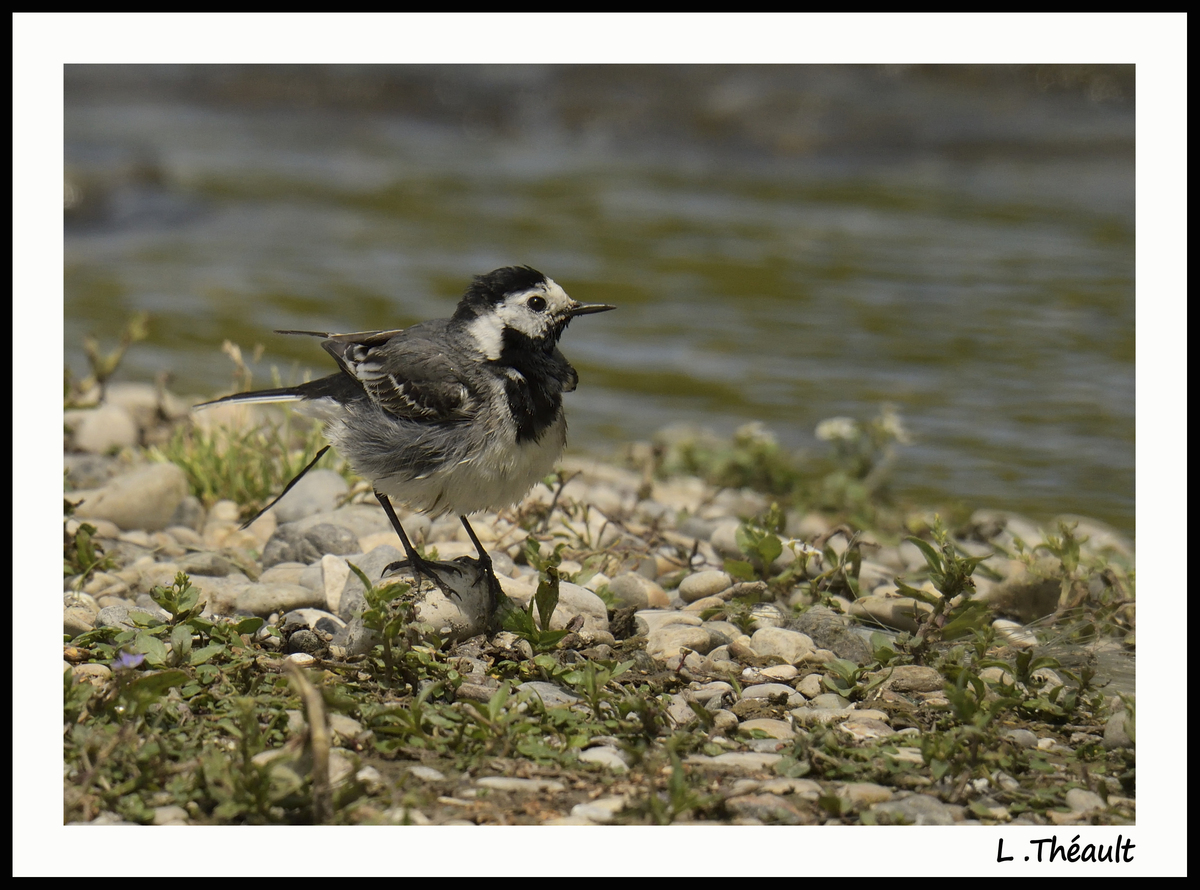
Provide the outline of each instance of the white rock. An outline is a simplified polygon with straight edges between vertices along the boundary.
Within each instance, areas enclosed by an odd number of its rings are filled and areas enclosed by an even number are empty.
[[[648,634],[660,628],[674,624],[698,626],[704,623],[698,616],[672,610],[643,610],[635,613],[635,623],[639,634]]]
[[[670,624],[653,631],[647,636],[646,651],[651,657],[664,661],[673,656],[678,656],[684,648],[692,650],[703,655],[715,648],[715,642],[710,634],[704,628],[688,625]]]
[[[748,735],[756,731],[764,733],[769,738],[785,740],[795,738],[795,732],[787,721],[768,718],[754,718],[740,723],[738,729],[741,734]]]
[[[761,627],[751,636],[751,647],[759,656],[778,656],[791,665],[797,663],[813,652],[815,645],[808,635],[795,631],[774,627]]]
[[[603,798],[579,804],[572,808],[571,815],[598,824],[609,824],[619,812],[624,809],[627,801],[623,795]],[[588,749],[592,750],[606,750],[604,749]],[[624,762],[620,761],[623,768]]]
[[[610,746],[600,746],[580,751],[579,760],[588,763],[598,763],[616,772],[628,772],[628,765],[618,749]],[[579,815],[573,810],[573,814]],[[594,818],[593,821],[601,821]]]

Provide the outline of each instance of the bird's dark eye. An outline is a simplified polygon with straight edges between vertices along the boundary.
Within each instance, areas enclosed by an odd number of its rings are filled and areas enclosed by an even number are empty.
[[[545,310],[547,306],[547,302],[543,297],[537,296],[533,296],[528,300],[527,305],[529,308],[536,312],[541,312]]]

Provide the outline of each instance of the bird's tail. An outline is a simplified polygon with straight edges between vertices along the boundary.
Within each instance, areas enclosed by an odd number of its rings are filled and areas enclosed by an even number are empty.
[[[274,403],[292,401],[303,401],[311,403],[329,397],[341,402],[352,400],[363,395],[362,387],[355,381],[344,373],[338,373],[294,386],[233,394],[194,406],[198,409],[221,403]]]
[[[308,397],[305,388],[301,386],[278,388],[242,393],[237,393],[195,405],[193,409],[200,409],[222,403],[273,403],[302,400]]]

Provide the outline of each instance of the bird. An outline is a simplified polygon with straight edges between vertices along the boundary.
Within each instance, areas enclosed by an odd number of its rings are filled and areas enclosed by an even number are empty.
[[[562,396],[577,389],[578,375],[557,345],[573,318],[615,309],[614,305],[582,303],[571,298],[554,280],[527,265],[505,267],[474,277],[452,315],[399,329],[339,334],[315,331],[276,331],[317,337],[339,368],[334,374],[294,386],[233,394],[201,404],[299,402],[296,410],[323,421],[325,436],[357,473],[368,480],[404,548],[406,559],[385,567],[384,575],[408,566],[418,586],[423,575],[450,595],[483,579],[495,603],[502,594],[490,558],[466,517],[474,512],[503,509],[520,501],[536,482],[551,473],[565,446],[567,428]],[[457,514],[479,556],[450,562],[430,560],[418,555],[396,514],[392,501],[431,516]],[[263,512],[279,500],[328,449],[327,445]]]

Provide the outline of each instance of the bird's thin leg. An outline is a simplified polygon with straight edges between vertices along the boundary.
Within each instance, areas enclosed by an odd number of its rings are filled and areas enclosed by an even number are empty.
[[[460,520],[466,531],[469,537],[471,542],[476,548],[479,555],[479,563],[491,570],[492,562],[490,557],[487,553],[467,519],[466,516],[460,516]]]
[[[406,554],[406,562],[413,572],[414,580],[419,584],[421,574],[433,577],[429,572],[422,572],[421,567],[426,562],[416,551],[401,525],[388,497],[376,490],[374,493],[384,510],[401,541]],[[392,563],[384,569],[384,575],[402,565],[402,563]]]
[[[493,606],[499,603],[502,593],[498,579],[495,574],[490,556],[484,548],[465,516],[459,517],[472,543],[476,548],[479,555],[478,562],[485,571]]]

